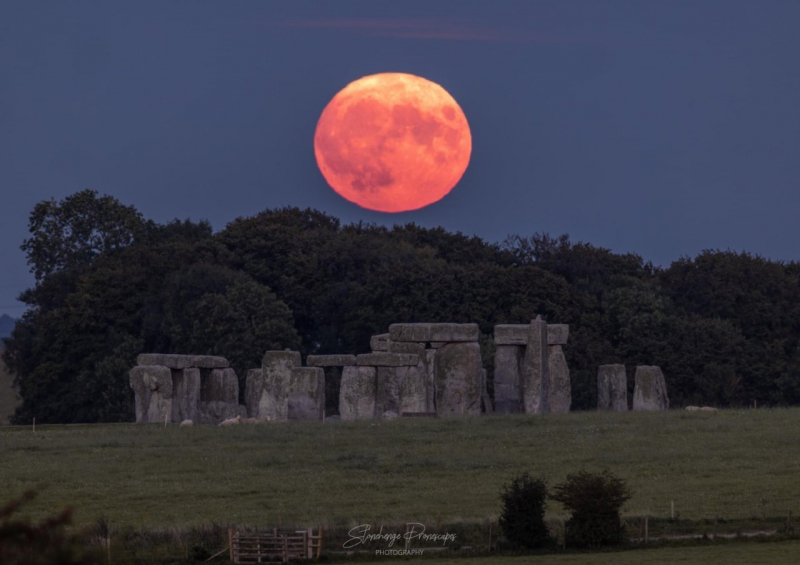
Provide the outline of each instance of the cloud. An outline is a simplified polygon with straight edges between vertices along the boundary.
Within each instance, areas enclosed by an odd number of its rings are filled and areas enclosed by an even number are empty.
[[[554,41],[555,38],[525,30],[503,28],[465,21],[456,21],[444,18],[400,18],[396,19],[384,18],[331,18],[314,20],[290,20],[279,23],[279,27],[301,29],[337,30],[375,37],[467,41],[501,42],[510,43],[537,43]]]

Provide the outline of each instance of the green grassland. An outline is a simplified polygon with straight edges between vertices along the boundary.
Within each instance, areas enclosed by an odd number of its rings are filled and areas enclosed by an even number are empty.
[[[353,423],[288,423],[223,428],[207,426],[113,425],[25,428],[0,428],[0,491],[4,500],[33,487],[41,493],[29,510],[37,518],[68,505],[75,507],[77,523],[90,523],[103,514],[115,523],[143,527],[188,526],[215,522],[265,526],[280,523],[345,525],[356,523],[411,520],[441,523],[484,521],[499,514],[498,490],[512,475],[526,470],[545,477],[552,486],[570,472],[607,468],[628,480],[633,496],[624,509],[626,516],[668,516],[671,499],[682,519],[746,519],[800,515],[798,480],[800,471],[800,409],[778,409],[694,413],[679,411],[660,413],[579,413],[544,416],[493,416],[474,419],[369,421]],[[547,516],[558,519],[563,510],[552,504]]]
[[[499,561],[506,565],[671,565],[680,564],[729,565],[795,565],[800,559],[800,541],[784,541],[769,543],[753,542],[721,544],[712,544],[697,546],[646,548],[624,551],[611,551],[596,553],[579,553],[555,555],[505,556],[501,558],[497,556],[466,558],[432,559],[421,562],[433,565],[489,565]],[[385,559],[383,561],[359,562],[359,565],[374,565],[393,561]]]

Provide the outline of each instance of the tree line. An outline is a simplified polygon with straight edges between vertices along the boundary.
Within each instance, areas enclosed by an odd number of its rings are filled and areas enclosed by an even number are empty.
[[[320,210],[280,208],[237,219],[216,233],[207,222],[176,221],[160,225],[113,198],[87,190],[57,201],[41,201],[30,214],[29,235],[22,246],[37,283],[19,298],[30,307],[6,342],[5,361],[13,372],[23,400],[14,417],[16,422],[109,422],[133,420],[133,399],[127,376],[137,354],[146,351],[221,355],[230,359],[241,380],[269,349],[298,348],[303,354],[368,352],[370,335],[386,332],[390,323],[427,321],[476,322],[480,327],[482,353],[491,384],[494,324],[528,322],[539,313],[549,322],[570,324],[570,339],[565,351],[572,375],[573,409],[593,409],[596,404],[596,371],[600,364],[624,363],[631,379],[636,364],[657,364],[664,372],[672,405],[701,404],[721,406],[800,404],[800,264],[771,261],[745,252],[707,251],[660,268],[633,254],[617,254],[603,248],[546,234],[512,235],[500,243],[412,224],[387,227],[364,223],[346,224]]]

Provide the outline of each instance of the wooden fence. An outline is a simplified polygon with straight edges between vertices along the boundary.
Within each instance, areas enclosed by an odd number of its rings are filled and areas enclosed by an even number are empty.
[[[321,527],[315,536],[312,528],[296,531],[280,530],[276,528],[271,531],[250,533],[229,530],[229,537],[230,559],[233,563],[289,562],[290,560],[319,558],[322,550],[322,532]]]

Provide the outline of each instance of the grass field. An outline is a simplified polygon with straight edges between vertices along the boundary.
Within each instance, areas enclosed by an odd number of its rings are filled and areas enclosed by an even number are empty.
[[[500,561],[505,565],[661,565],[688,564],[721,565],[795,565],[800,559],[800,541],[786,541],[773,543],[750,542],[719,545],[676,547],[664,547],[652,549],[639,549],[624,551],[612,551],[597,553],[584,553],[560,555],[538,555],[500,558],[496,556],[471,558],[435,559],[421,561],[433,565],[489,565]],[[383,561],[359,562],[359,565],[369,565],[388,562],[385,558]]]
[[[546,477],[552,486],[569,472],[607,468],[628,480],[634,496],[624,509],[626,515],[668,516],[671,499],[683,519],[785,517],[789,511],[799,515],[798,480],[800,473],[800,410],[796,409],[724,411],[716,413],[581,413],[542,417],[511,416],[445,420],[406,420],[348,423],[291,423],[226,428],[143,425],[39,427],[34,434],[29,428],[0,428],[0,491],[6,499],[32,487],[41,491],[30,512],[38,517],[67,505],[75,506],[77,523],[90,523],[102,514],[117,524],[153,527],[187,526],[214,522],[264,526],[282,523],[344,525],[385,520],[415,520],[441,523],[487,519],[498,514],[498,490],[509,477],[525,469]],[[557,518],[562,510],[552,505],[547,514]]]

